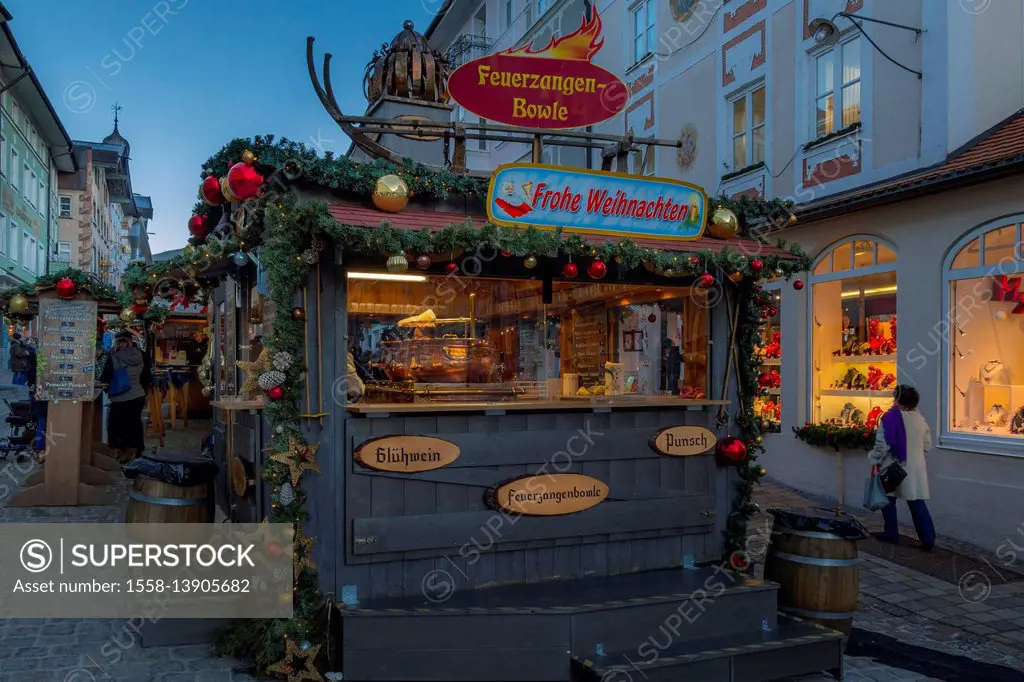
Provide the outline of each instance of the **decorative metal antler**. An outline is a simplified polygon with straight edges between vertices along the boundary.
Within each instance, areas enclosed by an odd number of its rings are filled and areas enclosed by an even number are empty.
[[[315,91],[323,106],[329,114],[358,147],[372,157],[382,158],[396,164],[401,165],[403,161],[401,155],[373,140],[349,122],[341,111],[334,94],[331,79],[330,65],[332,57],[330,53],[325,53],[323,65],[323,86],[316,73],[313,46],[316,39],[310,35],[307,39],[307,62],[310,78]],[[445,170],[440,166],[422,164],[429,168],[440,170]]]

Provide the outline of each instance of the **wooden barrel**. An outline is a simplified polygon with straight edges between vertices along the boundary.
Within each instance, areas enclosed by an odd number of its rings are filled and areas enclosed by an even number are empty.
[[[126,523],[214,523],[214,495],[212,482],[195,485],[183,486],[140,476],[134,480],[133,488],[130,493],[126,513]],[[209,461],[194,455],[167,451],[146,456],[150,459],[162,463],[180,463],[203,467],[213,465]]]
[[[776,517],[771,542],[765,564],[764,578],[779,584],[778,611],[806,620],[810,620],[844,633],[844,647],[852,629],[853,619],[858,604],[859,584],[858,549],[855,541],[867,536],[853,517],[836,516],[824,510],[771,510]]]

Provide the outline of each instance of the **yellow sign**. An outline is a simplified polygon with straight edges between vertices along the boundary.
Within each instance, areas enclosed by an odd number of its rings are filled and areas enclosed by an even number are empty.
[[[387,436],[366,441],[354,451],[354,460],[373,470],[402,473],[415,473],[441,468],[454,462],[460,455],[460,448],[453,443],[437,438],[425,436]]]
[[[521,477],[492,489],[491,494],[493,506],[508,512],[530,516],[550,516],[570,514],[590,509],[606,499],[609,493],[609,487],[604,483],[586,475],[565,473]]]
[[[663,455],[681,457],[705,454],[709,453],[717,443],[717,439],[714,433],[703,427],[697,426],[674,426],[659,431],[650,439],[650,446],[656,452]]]

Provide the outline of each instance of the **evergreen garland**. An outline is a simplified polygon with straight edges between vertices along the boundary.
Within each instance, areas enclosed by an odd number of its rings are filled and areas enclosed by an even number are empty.
[[[112,285],[99,279],[95,274],[72,268],[61,271],[40,276],[32,284],[26,283],[17,285],[0,290],[0,299],[7,301],[13,296],[20,293],[26,296],[35,296],[42,290],[53,288],[60,279],[67,277],[74,282],[79,292],[87,293],[94,298],[101,301],[111,301],[126,305],[130,303],[130,297],[126,292],[120,291]]]
[[[873,447],[875,442],[876,430],[862,425],[843,426],[821,423],[808,423],[800,427],[793,427],[795,437],[813,446],[834,448],[836,451],[861,449],[869,452]]]

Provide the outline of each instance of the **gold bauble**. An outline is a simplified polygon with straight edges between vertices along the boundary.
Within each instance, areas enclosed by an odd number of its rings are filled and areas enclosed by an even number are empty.
[[[387,260],[386,267],[389,272],[398,274],[408,272],[408,260],[404,255],[400,254],[390,256]]]
[[[27,311],[29,307],[29,301],[25,295],[18,293],[11,297],[9,304],[9,310],[13,313],[23,313]]]
[[[136,317],[135,313],[131,307],[124,307],[120,312],[118,316],[121,321],[128,324],[134,321]]]
[[[249,150],[245,150],[242,155],[242,162],[250,165],[255,162],[256,158],[254,154]]]
[[[738,271],[732,273],[728,275],[729,279],[734,282],[738,282],[742,281],[743,277],[743,273]]]
[[[719,207],[713,212],[711,222],[708,226],[708,231],[712,237],[725,240],[735,237],[739,230],[739,222],[735,213],[729,209],[724,207]]]
[[[759,465],[755,470],[756,475],[760,478],[762,478],[767,475],[767,471],[764,467]]]
[[[400,176],[389,174],[379,178],[376,182],[372,197],[376,207],[383,211],[396,213],[404,209],[410,198],[411,193],[407,184]]]
[[[798,218],[795,214],[791,213],[788,218],[788,222],[790,225],[794,225],[798,222]]]
[[[524,265],[527,269],[531,269],[535,268],[537,264],[537,260],[535,256],[531,255],[524,260]]]

